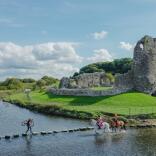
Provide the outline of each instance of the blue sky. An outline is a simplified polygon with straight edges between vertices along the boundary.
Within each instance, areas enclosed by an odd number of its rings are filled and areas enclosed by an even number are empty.
[[[133,57],[133,48],[136,42],[142,37],[147,34],[156,37],[156,19],[155,21],[156,13],[156,0],[43,0],[0,0],[0,57],[1,55],[0,64],[1,70],[0,79],[3,79],[7,77],[30,77],[39,78],[45,74],[58,77],[67,76],[71,75],[81,67],[84,65],[94,62],[101,61],[110,61],[116,58],[129,57]],[[64,56],[60,58],[62,54]]]

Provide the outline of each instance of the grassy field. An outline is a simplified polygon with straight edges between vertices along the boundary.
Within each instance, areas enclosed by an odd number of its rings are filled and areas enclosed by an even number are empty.
[[[94,90],[108,90],[114,88],[112,87],[94,87],[90,89]]]
[[[7,96],[9,96],[17,91],[14,90],[0,90],[0,99],[6,97]]]
[[[29,101],[24,93],[20,93],[12,95],[8,98],[12,100],[13,101],[21,101],[19,102],[26,106],[31,104],[31,108],[32,107],[40,109],[46,107],[49,109],[56,107],[58,112],[61,110],[71,111],[75,113],[78,112],[90,113],[92,116],[96,116],[100,114],[111,113],[115,113],[123,115],[130,115],[147,114],[156,113],[156,97],[153,97],[146,94],[135,92],[126,93],[114,96],[100,97],[84,97],[64,96],[57,96],[53,95],[43,92],[32,92],[30,95],[30,99]]]

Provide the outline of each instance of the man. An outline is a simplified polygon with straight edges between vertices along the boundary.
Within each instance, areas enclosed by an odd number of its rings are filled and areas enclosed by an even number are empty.
[[[33,119],[30,119],[29,117],[29,119],[25,121],[25,125],[27,126],[26,134],[27,134],[29,130],[31,134],[32,132],[32,128],[34,125]]]

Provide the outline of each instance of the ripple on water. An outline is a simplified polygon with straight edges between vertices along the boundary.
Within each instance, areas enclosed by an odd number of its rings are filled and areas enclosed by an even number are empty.
[[[20,137],[15,139],[7,140],[0,140],[0,156],[14,156],[12,155],[21,156],[134,156],[152,156],[156,155],[156,129],[139,129],[137,130],[130,130],[125,133],[117,134],[113,134],[95,135],[92,131],[84,132],[64,133],[52,134],[43,136],[39,135],[31,137]],[[6,104],[0,104],[0,134],[13,133],[22,132],[26,129],[20,126],[21,121],[30,117],[35,120],[35,125],[34,130],[40,131],[45,130],[58,130],[75,128],[80,127],[84,127],[88,125],[88,123],[77,120],[66,119],[46,116],[36,113],[5,103]]]

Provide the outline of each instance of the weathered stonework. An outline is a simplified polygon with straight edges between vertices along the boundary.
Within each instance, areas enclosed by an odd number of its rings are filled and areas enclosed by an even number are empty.
[[[64,77],[61,80],[60,84],[60,88],[71,88],[69,89],[76,88],[87,88],[101,86],[112,86],[113,82],[108,78],[106,73],[104,72],[98,72],[94,73],[85,73],[77,76],[72,79]]]
[[[118,89],[116,88],[108,90],[98,90],[82,89],[54,89],[52,88],[48,91],[51,93],[55,95],[63,95],[70,96],[68,95],[75,96],[89,96],[93,97],[98,96],[109,96],[118,94],[123,93],[128,91],[130,90],[125,88],[121,89]]]
[[[153,38],[149,36],[145,36],[139,41],[138,42],[134,50],[134,56],[133,61],[134,59],[133,68],[133,72],[134,86],[135,90],[151,94],[156,90],[156,38]]]
[[[58,95],[65,95],[86,96],[99,96],[114,95],[118,94],[132,90],[134,90],[146,93],[153,95],[156,95],[156,38],[153,38],[149,36],[145,36],[140,40],[138,41],[134,49],[134,53],[132,69],[127,73],[123,74],[117,74],[115,78],[114,88],[110,90],[102,91],[97,91],[86,89],[59,89],[61,90],[51,89],[51,93]],[[107,85],[107,81],[103,78],[100,77],[102,76],[98,73],[94,74],[93,72],[93,75],[89,74],[90,75],[81,75],[73,80],[73,85],[68,78],[68,84],[62,86],[69,86],[64,88],[72,87],[70,88],[78,88],[77,85],[81,88],[87,88],[93,86],[99,86],[97,85],[105,86]],[[109,82],[108,85],[110,84]]]
[[[115,82],[114,87],[120,89],[125,89],[130,90],[134,89],[133,78],[133,71],[132,70],[130,71],[126,72],[128,73],[122,74],[117,74],[115,77]]]
[[[156,92],[156,38],[153,38],[149,36],[145,36],[140,40],[138,41],[134,49],[134,54],[133,61],[132,70],[127,73],[116,77],[115,86],[115,87],[122,88],[131,88],[137,91],[138,91],[150,94],[155,94]]]

